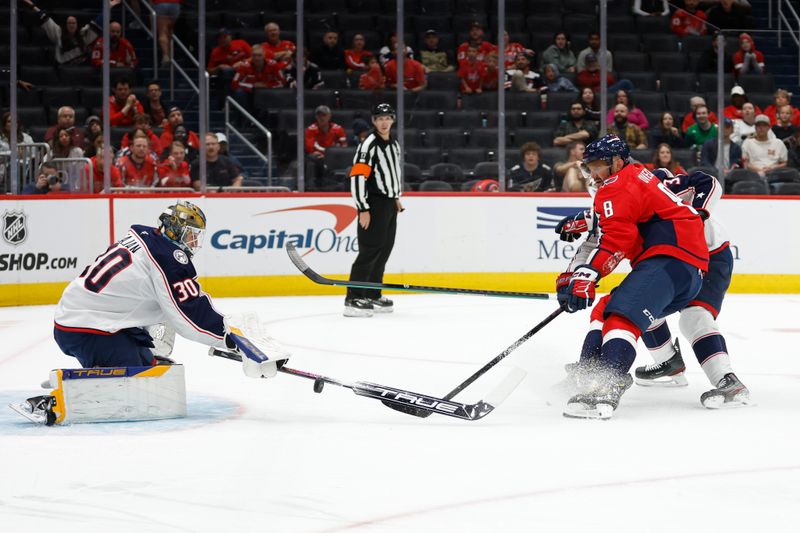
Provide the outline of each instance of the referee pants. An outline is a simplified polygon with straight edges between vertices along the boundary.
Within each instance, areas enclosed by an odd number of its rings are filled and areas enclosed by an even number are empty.
[[[350,281],[365,281],[377,283],[382,283],[385,267],[392,251],[395,240],[397,216],[396,200],[385,196],[371,195],[369,199],[370,207],[370,224],[366,230],[359,224],[357,230],[359,253],[351,269]],[[380,299],[381,291],[377,289],[348,288],[347,298],[361,298]]]

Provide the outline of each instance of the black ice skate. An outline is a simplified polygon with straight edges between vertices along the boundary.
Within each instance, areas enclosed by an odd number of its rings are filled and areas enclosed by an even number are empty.
[[[688,382],[685,376],[685,364],[682,358],[678,339],[676,338],[674,342],[675,354],[669,359],[659,364],[653,364],[636,368],[635,375],[637,385],[644,386],[671,387],[681,387],[688,386]]]
[[[56,415],[53,410],[55,403],[55,397],[50,395],[31,397],[23,402],[9,404],[10,408],[35,423],[51,426],[56,422]]]
[[[573,418],[600,419],[609,419],[618,405],[621,397],[633,384],[633,378],[628,374],[620,374],[608,372],[602,372],[594,376],[594,382],[587,392],[575,395],[569,400],[563,413],[564,417]]]
[[[345,305],[343,313],[345,317],[373,317],[374,307],[371,300],[364,298],[345,298]]]
[[[750,399],[749,390],[739,380],[733,373],[727,373],[719,382],[716,388],[706,392],[701,395],[701,402],[705,408],[713,409],[744,406],[752,403]]]
[[[554,385],[553,389],[563,394],[572,396],[585,389],[591,385],[597,365],[594,359],[590,359],[586,361],[579,361],[565,364],[564,368],[567,374],[565,378]]]
[[[393,313],[393,301],[383,296],[377,299],[372,299],[368,300],[372,303],[374,313]]]

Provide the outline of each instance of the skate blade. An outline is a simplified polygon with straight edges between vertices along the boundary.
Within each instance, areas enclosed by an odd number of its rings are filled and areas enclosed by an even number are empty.
[[[29,410],[27,402],[22,402],[20,403],[13,403],[7,404],[10,408],[30,421],[42,425],[46,425],[46,416],[33,413]]]
[[[635,383],[640,386],[649,387],[660,387],[665,388],[680,387],[684,387],[688,386],[688,381],[683,372],[672,376],[666,376],[650,380],[650,379],[635,378]]]
[[[373,313],[378,314],[384,314],[393,313],[394,309],[392,305],[392,307],[381,307],[375,306],[373,310]]]
[[[723,409],[753,406],[757,404],[750,398],[749,394],[737,394],[732,400],[725,402],[723,396],[716,396],[709,398],[704,402],[702,402],[703,406],[709,409]]]
[[[373,316],[373,311],[368,309],[362,310],[350,308],[346,308],[343,312],[343,316],[348,317],[355,317],[359,318],[361,317],[365,318]]]
[[[567,404],[567,406],[563,412],[563,416],[567,418],[582,419],[590,419],[607,420],[611,418],[614,410],[613,407],[607,404],[598,404],[595,406],[590,406],[580,403],[578,404]]]

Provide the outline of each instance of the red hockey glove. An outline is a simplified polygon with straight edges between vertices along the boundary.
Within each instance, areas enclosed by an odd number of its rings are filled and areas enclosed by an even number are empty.
[[[556,293],[558,302],[560,306],[565,307],[567,302],[568,294],[568,289],[569,283],[572,277],[573,272],[564,272],[557,277],[556,284]]]
[[[592,214],[587,210],[575,214],[566,217],[559,222],[555,229],[555,232],[560,234],[560,240],[568,242],[572,242],[580,237],[581,233],[587,232],[589,230],[588,219]]]
[[[565,310],[570,313],[585,309],[593,304],[595,297],[595,289],[597,280],[599,276],[598,272],[592,268],[587,266],[581,266],[575,270],[569,282],[567,298]]]

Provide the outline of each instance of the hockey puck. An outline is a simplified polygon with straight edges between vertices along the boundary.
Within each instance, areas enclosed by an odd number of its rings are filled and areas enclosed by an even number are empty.
[[[324,381],[318,379],[314,381],[313,389],[315,393],[321,393],[323,389],[324,385]]]

